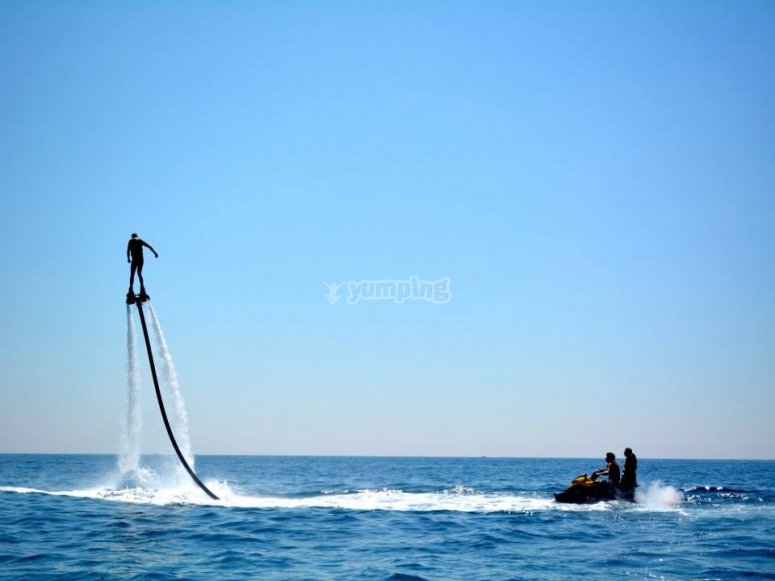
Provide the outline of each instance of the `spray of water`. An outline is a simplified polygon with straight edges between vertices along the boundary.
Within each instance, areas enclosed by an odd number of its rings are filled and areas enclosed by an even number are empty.
[[[684,495],[678,490],[671,486],[664,485],[660,482],[652,482],[646,490],[640,488],[636,489],[635,496],[636,503],[647,508],[672,507],[678,506],[684,501]]]
[[[139,467],[140,453],[140,441],[142,425],[142,416],[139,396],[140,384],[140,375],[137,354],[136,336],[134,322],[131,311],[131,306],[127,304],[127,408],[121,442],[121,453],[118,460],[118,467],[122,476],[137,471]]]
[[[152,304],[148,302],[152,325],[161,359],[164,382],[172,398],[172,410],[170,420],[175,428],[178,444],[183,455],[193,470],[194,464],[194,459],[191,449],[188,427],[188,418],[184,401],[179,389],[177,373],[162,330],[159,321]]]

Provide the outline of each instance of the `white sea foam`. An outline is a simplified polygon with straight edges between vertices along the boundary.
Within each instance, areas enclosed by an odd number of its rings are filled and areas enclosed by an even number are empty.
[[[229,506],[248,508],[282,508],[289,509],[312,508],[321,508],[369,511],[377,510],[405,512],[452,511],[461,512],[528,512],[547,509],[554,504],[553,500],[545,498],[504,494],[451,494],[445,491],[437,492],[412,493],[389,489],[375,490],[364,490],[351,493],[333,493],[301,498],[269,496],[251,496],[243,495],[214,484],[214,489],[221,498],[221,502]]]
[[[129,485],[123,488],[104,487],[63,491],[50,491],[21,487],[0,487],[0,491],[31,493],[88,498],[131,503],[160,505],[177,504],[216,505],[229,507],[265,509],[290,509],[321,508],[369,511],[377,510],[407,512],[451,511],[460,512],[530,512],[550,509],[558,505],[551,499],[527,495],[495,494],[460,494],[446,492],[412,493],[389,489],[375,490],[364,490],[351,493],[332,493],[300,498],[292,497],[245,495],[235,491],[226,482],[208,481],[207,486],[218,496],[219,500],[210,499],[192,483],[184,483],[171,487],[159,488]]]
[[[88,498],[127,503],[160,505],[183,504],[262,509],[304,509],[315,508],[366,511],[425,512],[442,511],[475,513],[529,513],[553,510],[568,511],[603,511],[634,507],[640,510],[661,510],[671,505],[665,504],[632,505],[624,502],[587,504],[581,505],[557,503],[552,498],[530,493],[480,493],[467,489],[461,491],[455,488],[434,492],[408,492],[391,489],[372,489],[349,492],[332,492],[304,497],[270,496],[247,494],[233,488],[226,482],[212,480],[205,483],[220,499],[210,499],[189,480],[170,480],[170,475],[162,476],[147,469],[137,473],[135,479],[126,479],[112,486],[64,491],[48,491],[19,487],[0,487],[0,491],[10,491],[22,493],[35,493]]]
[[[206,480],[207,487],[218,496],[218,500],[211,499],[189,479],[177,471],[157,472],[149,468],[141,468],[129,474],[124,474],[104,486],[64,491],[49,491],[20,487],[0,487],[0,492],[35,493],[88,498],[127,503],[160,505],[181,504],[260,509],[338,509],[360,511],[424,512],[443,511],[471,513],[529,513],[550,511],[587,512],[626,510],[653,511],[679,510],[684,496],[674,488],[656,482],[643,491],[638,491],[635,504],[623,501],[576,504],[559,503],[541,493],[483,493],[467,487],[457,486],[437,491],[411,492],[391,488],[348,491],[329,491],[307,496],[256,495],[232,486],[226,481]]]

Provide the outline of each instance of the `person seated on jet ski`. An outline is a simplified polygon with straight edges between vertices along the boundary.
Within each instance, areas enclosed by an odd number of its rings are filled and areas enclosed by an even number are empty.
[[[609,493],[611,497],[615,496],[618,487],[620,483],[620,468],[616,461],[615,454],[609,451],[606,455],[606,460],[607,464],[606,468],[597,470],[592,475],[592,480],[596,479],[600,476],[608,476],[608,485]]]

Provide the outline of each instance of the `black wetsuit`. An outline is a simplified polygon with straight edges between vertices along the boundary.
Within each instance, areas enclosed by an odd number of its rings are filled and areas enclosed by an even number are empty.
[[[637,485],[636,475],[637,469],[637,456],[632,452],[629,456],[625,457],[623,474],[621,479],[620,488],[624,491],[632,491]]]
[[[130,291],[133,287],[135,271],[136,271],[141,285],[141,290],[145,289],[142,274],[142,270],[144,262],[143,253],[143,246],[147,247],[156,254],[155,250],[147,243],[141,239],[137,238],[131,238],[128,243],[127,250],[127,258],[131,255],[130,280]]]

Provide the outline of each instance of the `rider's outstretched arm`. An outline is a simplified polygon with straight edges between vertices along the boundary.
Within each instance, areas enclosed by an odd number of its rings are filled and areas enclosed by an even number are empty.
[[[154,254],[156,258],[157,257],[158,259],[158,254],[155,250],[151,245],[144,241],[143,240],[143,245],[150,249]]]

